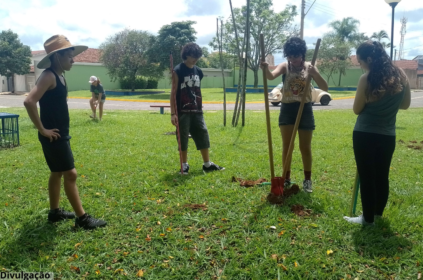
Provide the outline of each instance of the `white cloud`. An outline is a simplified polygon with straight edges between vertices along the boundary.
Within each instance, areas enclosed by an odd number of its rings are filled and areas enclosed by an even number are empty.
[[[11,29],[21,37],[24,42],[34,50],[42,49],[42,43],[50,36],[58,33],[66,35],[72,43],[89,42],[90,46],[96,48],[107,38],[126,27],[149,31],[156,34],[161,27],[174,21],[193,20],[197,22],[194,26],[197,32],[197,38],[206,38],[216,32],[216,16],[223,16],[226,20],[230,15],[229,1],[223,0],[215,0],[215,5],[222,5],[221,9],[214,7],[210,7],[211,0],[196,0],[196,10],[202,7],[208,11],[199,15],[194,15],[192,6],[186,4],[187,0],[157,0],[151,1],[143,0],[139,1],[127,0],[111,1],[89,0],[74,0],[73,2],[54,0],[0,0],[0,6],[2,10],[0,14],[0,26],[4,29]],[[317,0],[305,20],[305,37],[314,38],[320,37],[329,30],[327,23],[333,20],[339,20],[345,17],[353,17],[360,20],[360,32],[364,32],[369,35],[380,30],[386,30],[390,35],[391,19],[391,8],[382,0]],[[407,33],[405,42],[406,58],[411,59],[416,52],[423,53],[423,29],[417,27],[423,25],[423,21],[409,22],[409,27],[412,31]],[[396,7],[396,14],[407,16],[419,9],[423,9],[423,1],[409,0],[404,0]],[[274,1],[274,9],[280,12],[287,4],[300,6],[301,0]],[[394,37],[395,41],[394,45],[399,47],[400,37],[399,33],[401,26],[396,19]],[[235,8],[246,4],[246,0],[231,0]],[[308,7],[315,0],[306,0]],[[295,20],[299,26],[299,15]]]

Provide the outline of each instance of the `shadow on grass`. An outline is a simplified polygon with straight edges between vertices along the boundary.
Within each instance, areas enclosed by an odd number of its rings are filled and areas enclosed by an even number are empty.
[[[3,257],[2,264],[12,270],[15,268],[19,271],[26,267],[29,267],[31,262],[36,262],[42,258],[51,258],[55,248],[55,239],[58,234],[56,225],[49,223],[44,215],[42,218],[38,217],[34,220],[27,221],[21,225],[19,229],[15,229],[13,235],[18,235],[15,239],[8,243],[5,243],[0,250],[0,253]]]
[[[354,232],[352,234],[354,246],[357,252],[366,257],[379,257],[383,256],[390,257],[394,257],[411,250],[413,243],[396,233],[394,233],[390,226],[390,222],[385,219],[381,219],[376,222],[376,227],[362,227]]]
[[[281,205],[274,205],[269,203],[266,199],[266,197],[262,198],[262,203],[257,207],[253,217],[251,217],[249,222],[253,223],[257,221],[259,217],[265,219],[267,217],[266,211],[262,211],[269,207],[278,207],[280,213],[283,217],[287,217],[292,214],[291,210],[291,206],[299,204],[304,206],[305,210],[311,210],[311,214],[307,216],[303,216],[303,218],[312,218],[317,217],[325,211],[322,205],[311,195],[302,191],[297,194],[289,197],[285,199],[284,203]],[[300,218],[299,216],[296,217]],[[262,217],[259,216],[262,215]]]
[[[163,182],[167,182],[169,186],[173,187],[177,187],[184,184],[186,181],[191,180],[198,176],[204,175],[204,172],[202,171],[202,167],[198,167],[198,171],[197,168],[192,170],[190,165],[190,170],[188,175],[183,175],[179,174],[179,171],[178,166],[174,173],[169,173],[162,175],[160,181]]]

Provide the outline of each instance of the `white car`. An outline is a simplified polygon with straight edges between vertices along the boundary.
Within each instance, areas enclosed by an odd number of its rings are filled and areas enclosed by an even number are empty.
[[[322,105],[328,105],[332,99],[330,94],[327,92],[320,89],[315,89],[311,84],[312,90],[312,104],[316,103],[320,103]],[[272,91],[268,93],[268,96],[269,102],[276,106],[280,104],[282,99],[282,93],[283,83],[281,83],[275,87]]]

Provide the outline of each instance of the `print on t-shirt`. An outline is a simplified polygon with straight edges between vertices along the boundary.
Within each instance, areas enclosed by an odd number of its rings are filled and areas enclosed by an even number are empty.
[[[181,84],[181,97],[180,101],[181,105],[181,112],[196,112],[202,106],[201,95],[201,91],[200,86],[201,84],[199,75],[192,74],[184,77],[184,81]]]

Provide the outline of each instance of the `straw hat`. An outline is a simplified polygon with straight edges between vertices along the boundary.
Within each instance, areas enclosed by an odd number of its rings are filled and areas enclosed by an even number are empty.
[[[44,43],[44,48],[47,54],[37,65],[37,68],[42,69],[48,68],[51,64],[49,57],[59,51],[64,50],[71,48],[75,48],[74,49],[73,55],[75,56],[81,53],[87,49],[89,48],[87,46],[77,45],[72,45],[67,38],[63,35],[55,35],[50,38]]]

